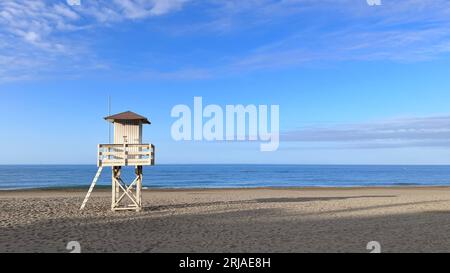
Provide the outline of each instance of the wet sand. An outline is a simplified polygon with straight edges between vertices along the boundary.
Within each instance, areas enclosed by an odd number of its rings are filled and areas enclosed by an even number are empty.
[[[110,212],[111,192],[106,190],[95,190],[84,212],[78,210],[86,190],[52,190],[0,191],[0,252],[68,252],[65,247],[69,241],[80,241],[82,252],[226,252],[369,252],[366,248],[368,241],[379,241],[383,252],[450,252],[450,187],[427,187],[423,188],[386,188],[244,189],[190,190],[145,190],[143,194],[144,212]]]

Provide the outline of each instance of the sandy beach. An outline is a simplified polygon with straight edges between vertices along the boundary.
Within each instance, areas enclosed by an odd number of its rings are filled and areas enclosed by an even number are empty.
[[[442,187],[421,188],[374,188],[256,189],[178,190],[147,190],[143,192],[144,212],[110,212],[111,193],[107,190],[95,190],[85,212],[78,211],[86,190],[52,190],[0,191],[0,252],[68,252],[65,247],[69,241],[79,241],[83,252],[287,252],[368,252],[365,247],[369,241],[379,241],[383,252],[450,252],[450,188]]]

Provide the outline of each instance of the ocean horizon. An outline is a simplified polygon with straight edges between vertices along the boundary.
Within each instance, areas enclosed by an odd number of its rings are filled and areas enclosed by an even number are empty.
[[[278,188],[301,187],[359,187],[404,186],[450,186],[450,166],[444,165],[290,165],[272,164],[268,165],[254,164],[164,164],[144,168],[143,188],[168,189],[213,188],[258,188],[271,187]],[[0,190],[42,189],[55,188],[61,189],[70,188],[88,188],[97,170],[97,166],[93,165],[0,165]],[[110,187],[111,181],[111,173],[110,168],[105,168],[97,184],[98,187]],[[127,181],[132,181],[134,174],[134,167],[124,167],[122,177]]]

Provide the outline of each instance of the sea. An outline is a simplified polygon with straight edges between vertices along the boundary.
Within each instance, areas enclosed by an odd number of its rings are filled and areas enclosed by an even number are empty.
[[[389,186],[450,186],[450,166],[386,165],[158,165],[144,168],[143,188],[174,189],[201,188],[246,188],[269,187],[279,188],[288,187],[366,187]],[[0,165],[0,190],[38,189],[57,188],[88,188],[97,170],[96,165]],[[111,169],[105,167],[97,185],[101,187],[111,187]],[[124,180],[132,181],[134,173],[133,167],[124,167],[123,172]]]

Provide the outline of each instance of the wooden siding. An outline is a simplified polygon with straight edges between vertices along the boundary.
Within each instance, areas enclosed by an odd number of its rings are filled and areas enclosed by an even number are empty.
[[[142,123],[138,122],[126,121],[123,122],[115,122],[114,125],[114,144],[124,144],[124,137],[126,137],[127,143],[130,144],[141,144],[142,142]]]

